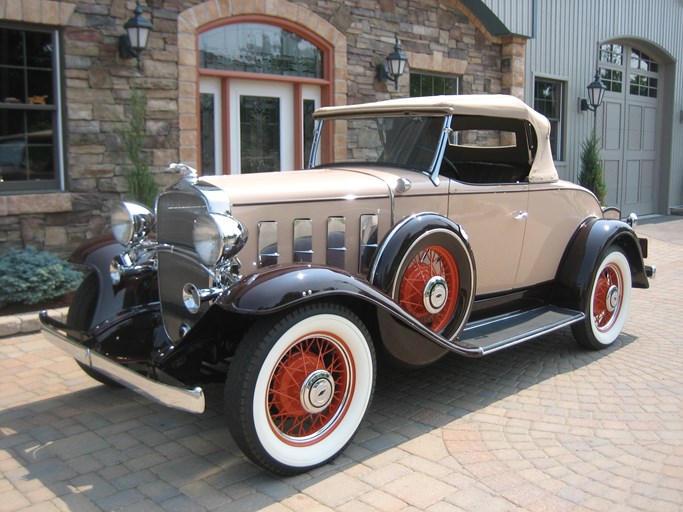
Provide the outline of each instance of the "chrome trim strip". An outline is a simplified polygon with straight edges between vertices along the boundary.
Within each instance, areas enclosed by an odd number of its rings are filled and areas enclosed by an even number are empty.
[[[86,347],[78,340],[68,334],[69,327],[49,317],[46,311],[41,311],[39,317],[42,327],[42,331],[49,341],[78,361],[105,375],[115,381],[152,400],[172,408],[194,413],[202,413],[205,409],[205,397],[201,387],[196,387],[189,389],[177,386],[162,383],[148,378]]]

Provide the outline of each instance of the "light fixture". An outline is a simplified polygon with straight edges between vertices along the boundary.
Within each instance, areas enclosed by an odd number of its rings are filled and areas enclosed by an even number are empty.
[[[121,35],[119,39],[119,56],[124,59],[137,58],[138,69],[142,69],[141,58],[141,52],[146,49],[150,32],[152,28],[151,22],[142,16],[143,9],[140,5],[139,0],[136,0],[136,6],[134,12],[134,16],[127,21],[124,25],[126,33]]]
[[[591,111],[596,112],[597,108],[601,105],[607,87],[601,79],[600,80],[599,70],[596,70],[594,81],[587,86],[588,94],[588,99],[582,98],[581,101],[581,111]]]
[[[376,68],[376,79],[380,82],[390,81],[394,82],[396,91],[398,88],[398,79],[404,72],[408,60],[406,55],[401,48],[398,36],[396,36],[396,42],[394,46],[394,51],[389,54],[386,58],[386,62],[378,64]]]

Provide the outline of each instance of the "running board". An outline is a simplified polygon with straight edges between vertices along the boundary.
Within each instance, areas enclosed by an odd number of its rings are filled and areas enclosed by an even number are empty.
[[[464,345],[481,351],[481,355],[486,355],[504,348],[518,344],[561,328],[584,319],[584,313],[578,311],[552,306],[546,306],[534,309],[471,322],[465,328],[458,341],[458,345]]]

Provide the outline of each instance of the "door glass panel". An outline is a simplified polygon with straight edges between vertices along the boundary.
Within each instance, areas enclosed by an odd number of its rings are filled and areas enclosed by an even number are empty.
[[[214,129],[215,117],[214,94],[200,93],[200,112],[201,152],[202,170],[204,175],[211,175],[216,174],[215,149],[215,144]]]
[[[303,161],[305,166],[309,167],[310,157],[314,134],[314,124],[313,113],[315,109],[315,101],[310,99],[303,99],[303,153],[304,157]]]
[[[280,101],[278,97],[240,96],[240,143],[241,173],[273,171],[280,170]]]

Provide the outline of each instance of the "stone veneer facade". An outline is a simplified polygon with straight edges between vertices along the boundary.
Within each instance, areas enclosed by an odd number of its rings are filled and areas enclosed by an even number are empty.
[[[395,35],[399,36],[411,70],[461,75],[462,93],[508,93],[523,98],[525,38],[513,36],[496,37],[459,1],[417,0],[292,0],[210,0],[206,2],[147,0],[145,16],[154,24],[148,48],[142,56],[143,70],[138,71],[135,60],[121,60],[118,56],[118,38],[135,4],[125,0],[52,1],[48,0],[0,0],[0,22],[45,25],[60,28],[63,42],[63,85],[65,100],[65,192],[0,195],[0,249],[30,245],[65,255],[86,239],[107,230],[107,215],[113,202],[127,195],[126,162],[116,130],[126,117],[132,86],[146,93],[148,100],[146,113],[147,149],[158,185],[168,185],[176,178],[163,171],[169,162],[182,161],[195,165],[198,159],[198,105],[197,33],[204,25],[234,16],[251,14],[276,18],[300,26],[328,43],[334,61],[331,98],[335,104],[358,103],[408,95],[408,73],[400,79],[398,92],[375,81],[375,68],[392,49]],[[335,134],[335,147],[345,147],[345,133]]]

